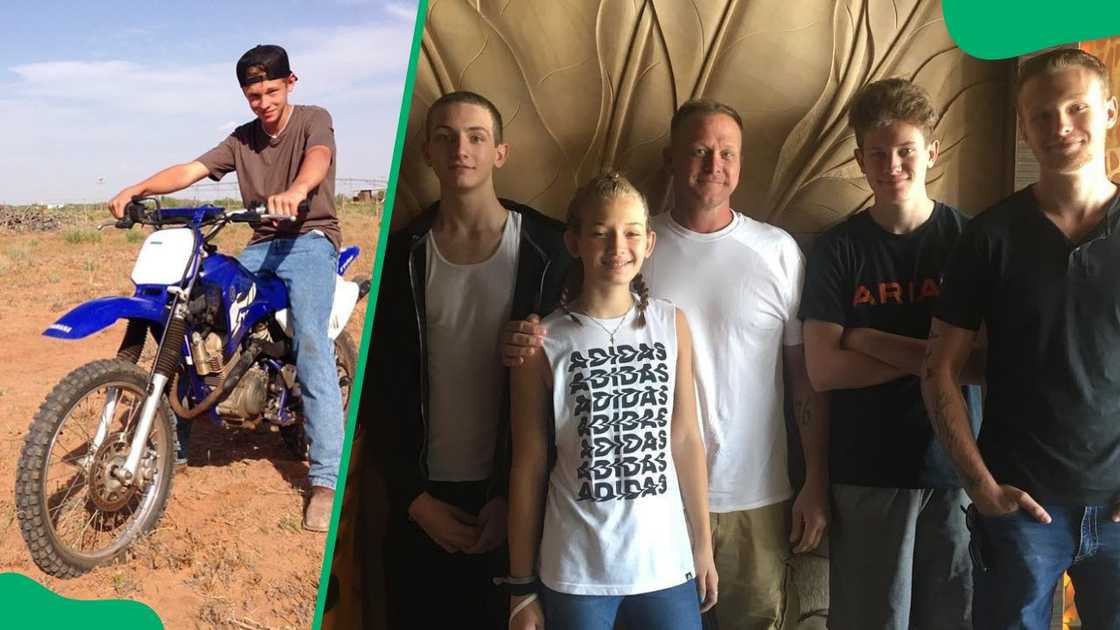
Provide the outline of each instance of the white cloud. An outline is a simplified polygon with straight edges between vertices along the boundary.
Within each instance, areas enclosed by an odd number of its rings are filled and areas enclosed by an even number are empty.
[[[396,17],[413,22],[415,19],[417,8],[416,4],[387,3],[385,7],[386,12]]]
[[[0,154],[0,170],[11,176],[0,191],[0,202],[99,200],[169,164],[192,159],[218,142],[222,136],[252,116],[234,78],[233,60],[189,65],[158,64],[136,59],[55,59],[8,67],[15,79],[0,83],[0,136],[5,137],[5,151]],[[299,79],[292,101],[327,106],[335,119],[341,176],[387,176],[412,34],[412,22],[393,20],[370,24],[296,30],[277,40],[287,47]],[[404,5],[392,5],[385,9],[395,14],[405,10]]]
[[[368,82],[386,74],[403,76],[407,66],[412,37],[411,30],[398,25],[373,24],[364,26],[341,27],[325,32],[321,29],[302,29],[293,33],[289,49],[293,68],[303,84],[317,92],[332,92]]]
[[[183,68],[150,66],[123,60],[104,61],[53,61],[32,63],[8,68],[20,79],[7,87],[8,93],[25,100],[48,103],[67,103],[87,107],[106,107],[130,113],[169,114],[198,112],[200,107],[227,107],[238,100],[239,96],[229,88],[235,84],[228,64],[212,64]],[[200,104],[197,95],[217,95],[217,99],[207,99]]]

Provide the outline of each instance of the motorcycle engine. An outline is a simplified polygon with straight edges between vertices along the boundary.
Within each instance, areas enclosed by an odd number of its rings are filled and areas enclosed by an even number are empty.
[[[227,397],[217,405],[217,411],[220,416],[231,419],[236,418],[246,421],[256,419],[264,412],[268,398],[269,384],[269,379],[267,374],[260,366],[254,365],[247,371]]]
[[[192,334],[191,341],[191,347],[196,371],[201,376],[219,373],[223,370],[222,351],[223,340],[216,332],[210,332],[203,336],[197,331]]]

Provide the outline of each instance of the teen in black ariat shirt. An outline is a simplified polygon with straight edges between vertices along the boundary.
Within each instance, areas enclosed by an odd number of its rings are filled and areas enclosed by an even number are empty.
[[[815,389],[830,391],[830,465],[833,523],[830,535],[830,627],[837,630],[864,628],[903,630],[913,627],[970,630],[972,582],[967,530],[959,507],[966,498],[924,412],[919,378],[933,306],[939,296],[941,271],[967,219],[959,211],[930,199],[925,190],[926,171],[938,157],[938,142],[931,137],[937,116],[924,90],[900,78],[868,84],[855,98],[848,114],[857,139],[856,157],[874,194],[874,205],[821,235],[810,254],[800,314],[803,318],[807,366]],[[978,421],[979,392],[967,387],[964,396],[973,401],[973,427]]]

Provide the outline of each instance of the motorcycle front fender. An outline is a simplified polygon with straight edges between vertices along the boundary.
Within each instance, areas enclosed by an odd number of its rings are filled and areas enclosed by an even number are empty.
[[[161,325],[166,321],[167,311],[164,303],[137,297],[114,296],[95,299],[80,305],[65,314],[43,332],[44,336],[70,340],[82,339],[111,325],[119,319],[142,319],[151,321]]]
[[[338,275],[344,275],[347,270],[360,254],[360,248],[357,246],[351,246],[342,250],[339,254],[337,271]]]

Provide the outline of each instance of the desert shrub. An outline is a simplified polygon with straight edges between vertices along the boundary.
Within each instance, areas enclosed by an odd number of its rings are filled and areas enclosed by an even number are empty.
[[[78,227],[67,228],[63,232],[63,237],[66,242],[72,244],[97,243],[101,243],[101,233],[94,229]]]

